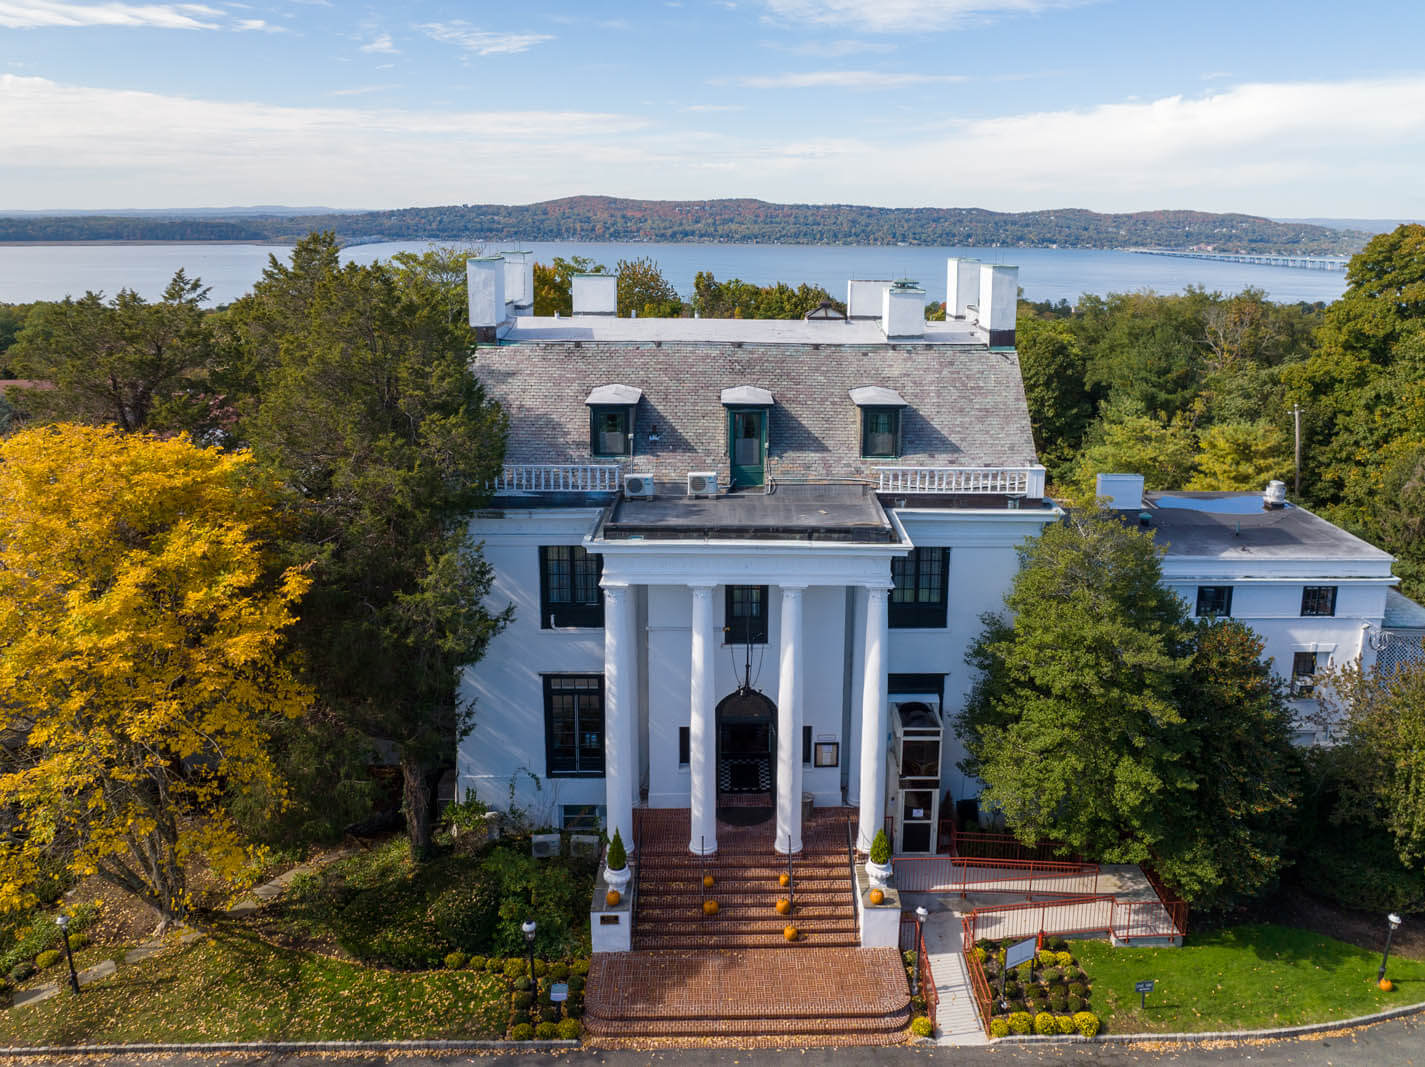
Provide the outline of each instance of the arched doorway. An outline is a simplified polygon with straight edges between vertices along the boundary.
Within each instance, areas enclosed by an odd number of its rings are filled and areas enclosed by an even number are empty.
[[[775,789],[776,708],[772,701],[759,691],[744,686],[720,701],[716,708],[717,732],[717,776],[720,799],[739,800],[743,803],[754,802],[763,797],[769,806]]]

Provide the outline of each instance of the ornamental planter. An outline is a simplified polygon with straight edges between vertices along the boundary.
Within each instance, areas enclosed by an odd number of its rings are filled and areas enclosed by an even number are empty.
[[[869,879],[872,884],[883,888],[887,886],[893,875],[893,868],[890,863],[880,864],[872,862],[868,860],[865,867]]]

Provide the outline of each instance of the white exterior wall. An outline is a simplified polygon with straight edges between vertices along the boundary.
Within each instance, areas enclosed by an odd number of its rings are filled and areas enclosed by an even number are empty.
[[[464,672],[459,698],[475,700],[474,729],[460,745],[457,756],[458,791],[473,790],[481,801],[503,810],[509,806],[509,787],[514,777],[517,803],[541,823],[558,824],[560,804],[605,804],[604,778],[546,778],[543,673],[604,673],[604,631],[584,628],[553,630],[540,629],[539,545],[579,544],[597,519],[598,509],[541,509],[537,511],[506,511],[504,518],[475,519],[470,526],[471,541],[484,543],[484,555],[496,574],[488,602],[493,610],[514,604],[515,620],[493,640],[481,661]],[[540,780],[536,789],[526,769]]]

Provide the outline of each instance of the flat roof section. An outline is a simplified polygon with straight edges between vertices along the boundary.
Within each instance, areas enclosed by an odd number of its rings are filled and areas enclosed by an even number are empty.
[[[812,540],[896,544],[899,538],[870,486],[848,484],[781,484],[768,494],[759,489],[740,490],[708,498],[686,497],[686,485],[658,482],[653,499],[620,499],[603,525],[601,535],[605,540],[688,540],[692,539],[777,540]]]
[[[889,341],[882,329],[880,320],[755,320],[699,318],[630,318],[576,315],[569,317],[520,317],[499,337],[502,343],[565,341],[791,344],[892,345],[941,344],[984,347],[987,343],[984,332],[964,322],[925,322],[923,334]]]
[[[1178,492],[1145,492],[1144,503],[1156,541],[1166,548],[1168,555],[1213,558],[1304,559],[1389,561],[1394,557],[1307,510],[1294,505],[1266,511],[1256,496],[1256,510],[1246,510],[1241,503],[1246,497],[1241,493]],[[1219,501],[1222,510],[1207,510]]]

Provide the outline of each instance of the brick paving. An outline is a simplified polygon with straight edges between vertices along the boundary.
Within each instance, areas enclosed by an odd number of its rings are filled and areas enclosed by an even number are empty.
[[[778,883],[787,859],[772,848],[773,822],[744,827],[718,823],[719,853],[704,860],[687,852],[688,811],[640,809],[637,813],[639,880],[633,952],[596,955],[589,975],[585,1022],[587,1032],[602,1047],[660,1047],[682,1045],[752,1047],[882,1045],[902,1042],[910,1015],[906,975],[896,948],[860,949],[846,851],[846,809],[819,809],[803,830],[803,852],[792,859],[795,910],[789,917],[776,913],[776,901],[790,894]],[[705,894],[720,905],[716,916],[703,915],[703,873],[712,873],[716,884]],[[796,942],[786,942],[782,929],[791,922],[801,932]]]

